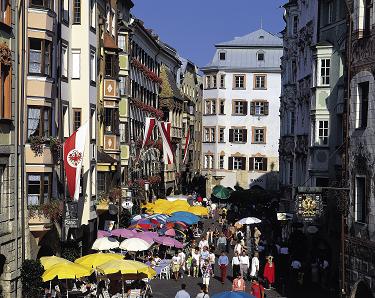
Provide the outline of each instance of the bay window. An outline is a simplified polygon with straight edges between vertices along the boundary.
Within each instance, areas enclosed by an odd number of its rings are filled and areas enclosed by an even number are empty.
[[[52,54],[51,42],[47,40],[33,38],[29,38],[29,74],[33,74],[47,76],[51,76],[51,52]]]
[[[29,106],[28,108],[27,131],[27,135],[28,139],[38,136],[41,137],[50,137],[51,133],[51,108],[47,107]]]
[[[53,0],[30,0],[30,7],[40,8],[53,10],[53,4],[54,4]]]
[[[107,133],[117,134],[118,132],[118,119],[119,121],[118,109],[112,108],[105,108],[105,117],[104,121],[105,131]]]
[[[50,202],[51,195],[52,183],[52,179],[51,173],[27,173],[27,190],[28,206],[36,206]]]

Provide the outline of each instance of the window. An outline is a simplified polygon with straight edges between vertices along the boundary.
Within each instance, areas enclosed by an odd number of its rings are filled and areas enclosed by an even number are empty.
[[[220,115],[224,115],[225,113],[225,101],[223,100],[219,100],[219,113]]]
[[[68,78],[68,45],[63,43],[62,42],[61,55],[61,68],[60,66],[61,72],[61,76],[64,78]]]
[[[121,76],[119,79],[119,89],[120,95],[125,95],[127,91],[127,77]]]
[[[252,171],[267,171],[267,158],[263,157],[251,157],[249,160],[249,170]]]
[[[238,115],[246,115],[247,113],[247,102],[242,100],[234,100],[233,103],[233,113],[231,114]]]
[[[229,157],[228,160],[228,169],[231,170],[246,170],[246,157]]]
[[[112,78],[116,78],[117,74],[117,70],[116,72],[117,66],[117,56],[115,55],[110,54],[106,54],[105,57],[105,75]]]
[[[64,138],[68,138],[71,134],[70,133],[70,123],[69,119],[70,119],[69,111],[69,107],[67,105],[63,105],[63,136]]]
[[[328,145],[328,136],[329,132],[328,127],[328,121],[324,120],[322,121],[318,121],[318,144],[321,145]]]
[[[73,0],[73,24],[80,24],[81,22],[81,0]]]
[[[219,130],[219,142],[221,143],[225,142],[225,129],[224,127],[220,127]]]
[[[219,168],[220,169],[224,169],[224,160],[225,156],[224,155],[220,155],[219,158],[219,166],[218,164]]]
[[[127,52],[127,36],[125,35],[120,35],[119,33],[118,38],[118,48],[122,50],[123,52]]]
[[[36,206],[41,205],[50,201],[51,195],[51,188],[52,183],[51,178],[51,173],[27,173],[27,190],[28,206]]]
[[[30,138],[31,137],[37,136],[44,137],[50,137],[51,133],[51,109],[48,107],[37,107],[32,106],[28,107],[28,125],[27,136],[29,140]]]
[[[219,60],[221,61],[225,61],[226,59],[226,52],[220,52],[219,55]]]
[[[234,128],[229,130],[229,142],[238,143],[246,143],[247,141],[247,129],[241,128]]]
[[[220,75],[220,87],[221,89],[225,89],[225,75],[221,74],[223,75]]]
[[[61,3],[61,8],[62,18],[65,23],[68,23],[69,21],[69,0],[63,0]]]
[[[96,49],[92,49],[94,48],[90,49],[90,78],[91,82],[95,83],[96,81]]]
[[[72,64],[73,68],[72,73],[72,78],[75,79],[79,79],[80,77],[80,57],[81,51],[78,49],[72,49]]]
[[[48,9],[53,10],[53,0],[30,0],[30,6],[32,7]]]
[[[321,81],[320,79],[321,85],[329,85],[330,83],[330,59],[328,58],[326,59],[321,59],[321,66],[320,71]]]
[[[109,5],[107,5],[106,8],[106,31],[109,32],[110,30],[110,16],[111,14]]]
[[[213,169],[214,167],[214,159],[213,155],[205,155],[204,158],[204,167],[207,169]]]
[[[110,133],[117,134],[118,132],[118,120],[119,118],[118,113],[118,109],[110,108],[105,108],[105,118],[104,120],[105,132]]]
[[[265,55],[263,51],[259,51],[261,52],[257,52],[257,61],[264,61]]]
[[[215,127],[204,127],[204,142],[211,142],[209,143],[215,142],[215,137],[216,131]]]
[[[367,198],[366,191],[366,178],[364,177],[356,177],[355,180],[355,221],[357,222],[366,223],[367,213],[367,203],[366,196]]]
[[[1,6],[0,15],[0,22],[1,22],[9,26],[11,26],[11,4],[10,0],[4,0],[0,1]]]
[[[211,84],[212,82],[211,88],[217,88],[217,79],[216,75],[213,75],[212,78]]]
[[[293,134],[294,134],[295,126],[295,111],[291,111],[290,114],[290,133]]]
[[[293,178],[294,168],[294,164],[293,162],[289,162],[289,172],[288,177],[289,175],[288,180],[290,185],[293,185]]]
[[[327,3],[327,24],[331,24],[334,20],[334,1],[331,1]]]
[[[369,82],[367,81],[368,82],[359,83],[358,86],[358,96],[357,100],[356,119],[356,128],[360,128],[363,129],[367,127],[368,115],[368,111],[369,91]]]
[[[98,171],[97,174],[97,189],[99,193],[104,193],[106,189],[105,174],[105,172],[102,172]]]
[[[293,35],[296,35],[298,30],[298,16],[293,16]]]
[[[33,38],[29,38],[29,74],[36,74],[40,75],[51,76],[51,42],[47,40]]]
[[[116,19],[115,12],[116,11],[112,10],[111,17],[112,24],[111,25],[111,30],[112,28],[111,32],[112,36],[115,36],[116,30]]]
[[[254,78],[254,89],[265,89],[267,88],[266,79],[266,75],[255,75]]]
[[[90,108],[90,140],[95,140],[96,138],[96,108],[93,104]]]
[[[82,116],[81,109],[73,109],[73,131],[77,131],[80,127],[82,122]]]
[[[291,82],[294,83],[296,82],[297,74],[297,65],[295,60],[293,60],[291,64]]]
[[[364,31],[365,35],[369,35],[371,28],[371,23],[372,5],[371,0],[363,0],[364,10]]]
[[[233,160],[233,169],[236,170],[241,170],[243,166],[243,161],[242,157],[234,157]]]
[[[269,114],[269,103],[266,101],[252,101],[250,104],[250,113],[251,115],[260,116],[264,116]]]
[[[254,128],[253,126],[253,143],[266,143],[266,135],[265,128]]]
[[[6,165],[2,164],[0,166],[0,213],[2,213],[3,206],[2,201],[7,198],[9,190],[8,189],[7,181],[8,179],[7,169],[8,169]]]
[[[11,113],[12,100],[11,95],[11,70],[10,66],[0,64],[0,76],[1,74],[0,81],[0,118],[3,119],[11,119],[12,116]]]
[[[212,88],[211,87],[211,76],[207,76],[205,77],[205,81],[206,89]]]
[[[208,100],[206,100],[205,103],[205,114],[208,115],[212,115],[216,114],[216,100],[212,99]]]
[[[96,0],[90,0],[90,25],[92,29],[95,29],[96,27]]]
[[[234,75],[234,89],[245,89],[245,75]]]

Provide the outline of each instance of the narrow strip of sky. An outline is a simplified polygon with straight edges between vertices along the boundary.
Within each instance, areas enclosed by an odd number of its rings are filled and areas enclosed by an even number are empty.
[[[211,61],[214,50],[214,44],[224,41],[230,40],[237,36],[241,36],[261,28],[261,22],[264,29],[277,35],[284,28],[283,11],[281,7],[287,0],[234,0],[230,1],[218,0],[133,0],[135,5],[132,11],[135,16],[141,19],[145,22],[145,27],[153,29],[160,37],[164,41],[177,49],[180,55],[191,60],[199,66],[203,66],[207,64]]]

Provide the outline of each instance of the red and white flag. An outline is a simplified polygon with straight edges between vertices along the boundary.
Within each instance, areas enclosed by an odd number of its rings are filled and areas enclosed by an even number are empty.
[[[150,138],[152,134],[154,128],[156,124],[156,120],[155,118],[151,118],[147,117],[146,120],[144,133],[144,137],[142,145],[142,149],[143,149],[146,143]]]
[[[164,163],[167,164],[173,164],[174,159],[172,149],[170,133],[171,133],[171,123],[169,122],[160,122],[158,121],[157,123],[161,137],[162,137],[163,147],[163,155]]]
[[[64,164],[67,181],[68,189],[70,197],[74,200],[79,200],[80,185],[80,181],[81,171],[84,153],[85,142],[88,131],[89,125],[88,121],[87,121],[64,142],[63,148]]]
[[[188,149],[190,144],[190,129],[188,129],[187,132],[185,142],[184,155],[183,159],[183,163],[184,165],[187,159],[188,154],[186,153],[188,153]]]

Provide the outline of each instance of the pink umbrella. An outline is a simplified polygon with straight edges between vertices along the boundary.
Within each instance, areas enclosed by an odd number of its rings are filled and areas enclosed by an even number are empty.
[[[136,238],[141,239],[149,243],[153,243],[154,242],[154,238],[149,236],[149,235],[142,233],[137,233],[137,234],[129,238]]]
[[[112,236],[114,236],[126,238],[130,238],[137,234],[137,232],[132,230],[126,229],[114,229],[111,233]]]
[[[164,235],[167,236],[175,237],[176,235],[176,231],[173,229],[168,229],[165,233]]]
[[[154,238],[154,240],[155,242],[165,246],[179,248],[183,248],[183,244],[180,242],[174,239],[175,238],[168,237],[162,236],[164,237],[158,237]]]
[[[110,235],[111,234],[107,231],[102,230],[98,230],[97,234],[97,238],[109,237]]]

